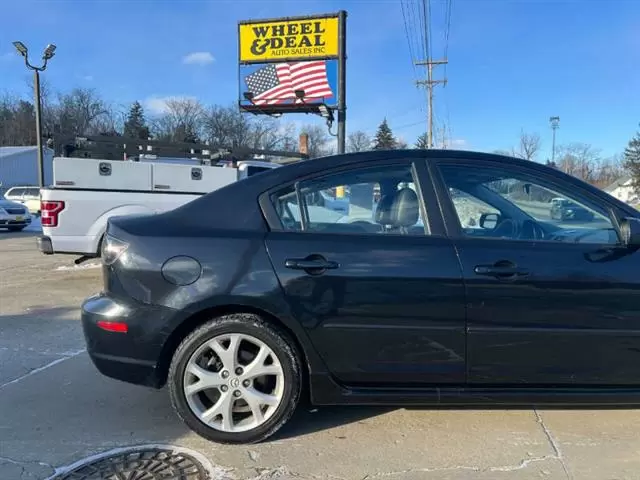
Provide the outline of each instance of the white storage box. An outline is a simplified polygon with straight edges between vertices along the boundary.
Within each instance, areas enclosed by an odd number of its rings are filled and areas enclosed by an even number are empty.
[[[78,158],[56,157],[53,164],[54,176],[54,186],[64,188],[121,190],[150,191],[152,187],[152,164],[113,160],[106,160],[87,158]]]
[[[165,164],[155,163],[152,171],[153,179],[153,189],[157,191],[195,193],[207,193],[232,183],[238,179],[238,170],[234,168],[226,168],[211,166],[200,166]]]

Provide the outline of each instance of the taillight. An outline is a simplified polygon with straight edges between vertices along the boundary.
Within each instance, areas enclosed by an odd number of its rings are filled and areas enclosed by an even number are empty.
[[[120,257],[127,249],[129,245],[125,242],[118,239],[109,234],[105,234],[103,239],[101,255],[103,263],[108,266],[116,262]]]
[[[65,203],[62,201],[47,201],[41,200],[41,222],[42,226],[50,227],[54,227],[58,226],[59,220],[59,214],[65,207]]]

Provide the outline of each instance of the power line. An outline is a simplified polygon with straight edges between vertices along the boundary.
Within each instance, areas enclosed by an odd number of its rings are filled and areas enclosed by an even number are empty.
[[[415,56],[413,52],[412,44],[410,39],[408,22],[407,21],[407,16],[405,10],[405,3],[401,0],[401,8],[402,12],[406,38],[409,49],[410,59],[413,67],[414,75],[417,81],[417,73],[415,65]]]
[[[431,60],[432,56],[431,54],[432,42],[432,38],[430,24],[432,16],[431,13],[431,0],[423,0],[423,12],[425,16],[425,23],[427,31],[427,60]],[[424,2],[426,1],[426,12],[425,14]]]
[[[448,53],[449,41],[451,22],[452,0],[447,0],[445,15],[445,23],[446,25],[444,31],[444,58],[448,60]],[[447,64],[444,68],[444,72],[445,78],[447,75]]]

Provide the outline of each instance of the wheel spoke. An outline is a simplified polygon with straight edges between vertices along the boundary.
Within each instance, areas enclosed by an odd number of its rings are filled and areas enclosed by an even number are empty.
[[[258,353],[254,359],[245,369],[243,377],[249,379],[266,375],[277,375],[281,373],[281,367],[276,363],[269,365],[264,365],[264,363],[271,353],[271,350],[262,344]]]
[[[187,372],[197,377],[198,380],[188,385],[185,385],[185,393],[188,395],[192,395],[201,391],[214,388],[217,388],[225,382],[218,373],[209,371],[192,362],[187,367]]]
[[[229,393],[222,393],[219,399],[213,406],[202,413],[201,418],[205,423],[209,424],[215,417],[220,416],[222,417],[222,429],[225,431],[232,431],[234,426],[233,417],[233,413],[234,397]]]
[[[277,396],[264,393],[254,388],[245,388],[244,394],[244,398],[253,411],[255,407],[259,407],[263,405],[274,406],[278,404],[279,400]]]
[[[214,339],[209,342],[209,345],[219,357],[225,369],[231,372],[233,372],[238,364],[237,360],[238,356],[238,349],[241,342],[241,336],[238,334],[233,334],[228,336],[229,346],[225,349],[218,339]]]

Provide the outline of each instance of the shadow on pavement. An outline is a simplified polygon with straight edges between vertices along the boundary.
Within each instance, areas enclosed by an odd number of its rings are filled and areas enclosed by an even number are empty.
[[[355,423],[387,413],[396,409],[392,407],[348,406],[329,406],[316,408],[307,404],[301,403],[292,418],[272,437],[266,441],[266,443],[318,432],[345,425]]]
[[[0,240],[9,239],[21,238],[36,237],[41,235],[42,231],[32,231],[30,230],[17,232],[13,232],[5,229],[0,229]]]

